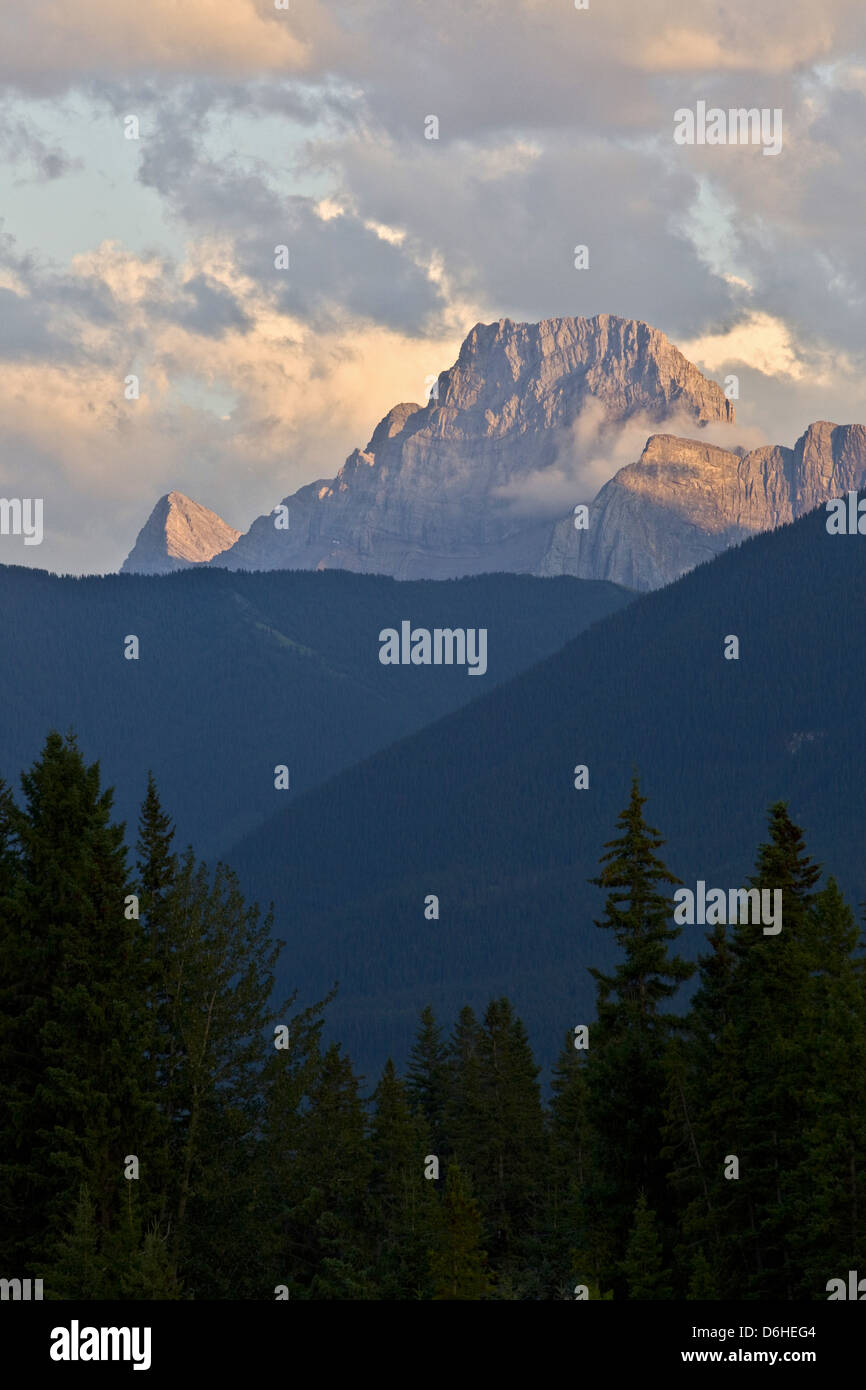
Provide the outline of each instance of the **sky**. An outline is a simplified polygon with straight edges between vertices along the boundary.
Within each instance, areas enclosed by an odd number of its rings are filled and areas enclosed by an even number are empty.
[[[866,163],[866,9],[860,0],[591,0],[584,10],[567,0],[291,0],[279,10],[273,0],[35,0],[0,10],[0,497],[44,498],[44,542],[0,535],[0,561],[80,574],[118,569],[159,496],[178,489],[242,529],[304,483],[333,476],[394,403],[425,400],[427,382],[451,365],[474,323],[610,313],[651,322],[712,378],[739,377],[737,441],[792,444],[811,421],[866,422],[864,202]],[[783,148],[771,157],[755,144],[678,144],[675,112],[706,106],[782,111]],[[575,269],[575,245],[588,246],[589,267]],[[278,246],[288,248],[288,268],[276,268]]]

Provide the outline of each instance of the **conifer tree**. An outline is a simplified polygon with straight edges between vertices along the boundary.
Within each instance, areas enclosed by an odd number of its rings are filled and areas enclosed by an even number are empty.
[[[434,1288],[433,1299],[439,1301],[481,1301],[490,1298],[493,1284],[487,1269],[487,1254],[481,1247],[482,1225],[477,1206],[472,1197],[470,1184],[457,1163],[451,1163],[448,1168],[443,1203],[442,1227],[438,1241],[431,1251],[430,1266]]]
[[[558,1289],[560,1298],[572,1299],[575,1283],[587,1286],[589,1300],[613,1299],[612,1289],[601,1293],[608,1253],[603,1233],[591,1218],[593,1189],[592,1166],[597,1144],[588,1120],[588,1052],[575,1048],[574,1033],[566,1033],[562,1050],[554,1066],[551,1086],[550,1127],[550,1158],[547,1167],[548,1179],[546,1242],[552,1255],[551,1286]]]
[[[738,1223],[740,1219],[736,1183],[725,1178],[725,1159],[735,1142],[745,1097],[743,1076],[739,1067],[735,1023],[737,1005],[734,983],[735,959],[725,925],[716,925],[708,936],[710,950],[699,957],[700,982],[680,1036],[674,1036],[665,1058],[666,1106],[663,1156],[669,1166],[667,1174],[679,1208],[678,1251],[682,1282],[691,1280],[698,1251],[705,1251],[714,1272],[715,1286],[735,1297],[744,1284],[745,1268]]]
[[[781,892],[782,915],[781,932],[767,935],[760,925],[739,922],[733,929],[732,948],[736,963],[733,984],[737,998],[730,1069],[720,1080],[728,1092],[742,1097],[730,1143],[724,1150],[739,1157],[740,1178],[729,1184],[733,1192],[730,1219],[736,1232],[745,1275],[736,1296],[791,1299],[796,1281],[789,1240],[795,1212],[786,1190],[786,1174],[794,1170],[802,1153],[802,1135],[807,1119],[806,1081],[811,1065],[812,1042],[804,1025],[814,957],[814,899],[820,869],[808,858],[802,833],[781,801],[769,809],[769,839],[759,848],[750,886],[760,891]]]
[[[421,1010],[419,1031],[411,1049],[407,1077],[407,1090],[412,1105],[423,1115],[428,1131],[430,1144],[442,1162],[446,1153],[445,1130],[449,1090],[448,1049],[431,1007],[429,1005]]]
[[[289,1012],[295,1007],[294,995],[282,1010],[261,1076],[264,1110],[253,1175],[254,1206],[259,1254],[258,1286],[253,1297],[284,1283],[292,1289],[291,1296],[295,1298],[310,1276],[309,1270],[296,1271],[290,1256],[292,1242],[297,1236],[297,1221],[294,1208],[301,1198],[297,1191],[297,1157],[312,1092],[320,1073],[322,1061],[321,1035],[324,1024],[322,1011],[335,995],[333,990],[326,999],[296,1014]],[[278,1035],[280,1027],[287,1031]]]
[[[691,1301],[714,1301],[718,1299],[718,1286],[714,1272],[702,1249],[697,1249],[692,1257],[688,1287],[686,1298]]]
[[[373,1096],[374,1111],[370,1133],[372,1156],[371,1194],[377,1243],[376,1282],[380,1297],[387,1300],[431,1297],[428,1251],[435,1236],[439,1212],[435,1181],[424,1176],[428,1158],[440,1158],[432,1152],[424,1117],[410,1108],[406,1086],[397,1076],[390,1058]]]
[[[177,872],[177,856],[173,851],[174,827],[169,815],[163,810],[153,775],[149,771],[145,798],[141,807],[137,850],[142,920],[146,921],[153,944],[153,954],[157,954],[157,936],[165,929],[162,912],[175,883]]]
[[[20,1023],[22,979],[19,974],[18,932],[13,903],[13,895],[19,867],[14,825],[16,812],[12,792],[0,778],[0,1260],[4,1269],[12,1270],[19,1266],[21,1245],[26,1227],[26,1213],[20,1204],[20,1173],[16,1173],[17,1156],[23,1137],[15,1121],[16,1104],[20,1104]]]
[[[657,1229],[655,1215],[647,1203],[645,1194],[641,1193],[635,1206],[633,1223],[627,1244],[623,1267],[630,1300],[669,1300],[673,1296],[664,1262],[662,1243]]]
[[[543,1253],[541,1240],[547,1143],[538,1082],[539,1067],[535,1063],[524,1026],[505,997],[488,1005],[478,1041],[480,1120],[466,1158],[485,1224],[488,1250],[494,1269],[507,1268],[513,1281],[517,1280],[516,1267],[519,1262],[528,1271],[539,1264]]]
[[[9,910],[8,898],[12,890],[18,871],[18,856],[15,835],[16,809],[12,791],[0,777],[0,928],[3,921],[2,913]]]
[[[169,1132],[172,1175],[161,1233],[171,1232],[178,1253],[180,1278],[193,1297],[239,1297],[247,1279],[260,1284],[255,1225],[250,1216],[256,1205],[254,1149],[264,1110],[263,1071],[274,1023],[286,1010],[285,1004],[275,1012],[271,1005],[275,966],[282,944],[271,937],[271,917],[262,918],[257,907],[246,904],[232,870],[219,863],[211,875],[189,850],[182,856],[162,909],[165,971],[162,992],[166,1042],[160,1081],[161,1103]],[[219,1269],[231,1270],[217,1286],[213,1282]]]
[[[184,1297],[168,1239],[154,1226],[145,1232],[137,1249],[132,1252],[121,1280],[121,1291],[124,1299],[144,1301],[175,1301]]]
[[[448,1045],[449,1077],[449,1089],[446,1113],[446,1135],[447,1151],[454,1156],[466,1173],[472,1170],[479,1127],[483,1120],[480,1073],[480,1026],[472,1008],[466,1005],[460,1012]]]
[[[285,1184],[281,1263],[291,1298],[334,1300],[376,1297],[372,1266],[374,1258],[369,1201],[372,1156],[366,1133],[366,1118],[352,1064],[337,1044],[330,1045],[317,1063],[299,1126],[293,1160],[284,1175]]]
[[[109,1272],[108,1261],[103,1254],[104,1234],[98,1223],[96,1207],[86,1184],[82,1184],[70,1216],[68,1225],[57,1243],[53,1261],[44,1272],[44,1296],[49,1299],[90,1301],[116,1297],[118,1292]]]
[[[811,916],[811,967],[798,1031],[805,1044],[800,1080],[804,1110],[797,1163],[783,1174],[782,1185],[791,1218],[788,1240],[794,1297],[809,1299],[824,1297],[827,1278],[856,1267],[866,1244],[866,979],[859,928],[833,877],[814,900]]]
[[[148,1086],[156,1111],[153,1142],[149,1154],[149,1174],[153,1191],[160,1194],[151,1215],[166,1228],[172,1215],[170,1194],[176,1170],[176,1155],[173,1144],[170,1077],[174,1076],[179,1039],[171,1030],[168,1008],[168,982],[174,970],[172,953],[175,948],[170,931],[172,894],[177,878],[177,858],[172,849],[174,828],[169,816],[163,810],[153,776],[149,772],[145,798],[141,808],[137,846],[137,885],[142,941],[138,972],[138,983],[145,1005],[144,1035],[140,1043],[144,1052]]]
[[[629,803],[618,819],[619,836],[606,845],[600,874],[593,882],[607,891],[604,917],[595,925],[613,933],[623,956],[612,975],[591,969],[597,985],[597,1015],[587,1062],[588,1116],[596,1141],[589,1198],[593,1245],[607,1250],[605,1280],[613,1283],[615,1295],[625,1290],[618,1273],[631,1214],[641,1190],[666,1227],[669,1217],[665,1165],[661,1157],[663,1122],[664,1058],[680,1021],[662,1008],[693,973],[694,966],[669,953],[669,945],[679,936],[666,886],[678,882],[655,852],[664,844],[658,832],[644,821],[645,800],[634,777]]]
[[[586,1053],[575,1049],[573,1033],[566,1033],[563,1047],[553,1068],[549,1125],[550,1153],[547,1169],[546,1245],[552,1262],[551,1283],[560,1290],[562,1297],[571,1298],[576,1250],[584,1250],[576,1264],[591,1267],[594,1283],[600,1276],[600,1269],[586,1250],[588,1234],[584,1196],[589,1180],[592,1143],[587,1116]]]
[[[143,1008],[136,986],[140,928],[124,912],[128,884],[122,826],[111,823],[112,793],[101,788],[98,764],[86,766],[74,738],[51,733],[33,769],[21,776],[26,805],[10,814],[21,866],[11,893],[10,911],[14,926],[5,978],[15,983],[5,1002],[4,1048],[15,1063],[13,1090],[7,1095],[11,1144],[2,1176],[13,1209],[19,1259],[38,1276],[68,1220],[82,1185],[87,1185],[100,1232],[110,1231],[122,1193],[125,1155],[147,1146],[153,1129],[139,1045]]]

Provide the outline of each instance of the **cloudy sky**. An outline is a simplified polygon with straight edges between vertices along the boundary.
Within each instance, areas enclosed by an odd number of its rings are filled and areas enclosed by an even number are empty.
[[[791,443],[812,419],[866,422],[864,203],[866,152],[866,9],[861,0],[594,0],[582,11],[568,0],[288,0],[287,10],[268,0],[33,0],[0,10],[0,496],[45,498],[45,542],[38,548],[0,537],[0,560],[80,573],[118,568],[158,496],[178,488],[242,529],[305,481],[332,476],[393,403],[425,398],[425,380],[450,365],[474,322],[610,312],[651,322],[715,379],[739,375],[742,439]],[[697,104],[783,110],[783,151],[767,158],[759,146],[677,145],[673,112]],[[590,269],[574,269],[575,244],[589,246]],[[278,245],[289,247],[289,269],[274,267]],[[138,376],[140,399],[125,399],[125,381]],[[439,139],[424,138],[430,115],[438,119]]]

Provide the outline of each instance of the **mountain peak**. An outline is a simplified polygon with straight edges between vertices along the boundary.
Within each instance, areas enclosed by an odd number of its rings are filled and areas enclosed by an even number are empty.
[[[135,545],[121,567],[121,573],[162,574],[207,563],[236,543],[241,533],[230,526],[215,513],[177,490],[173,490],[159,498],[138,536]]]
[[[735,411],[719,385],[703,375],[660,331],[641,321],[603,314],[591,318],[567,317],[528,323],[505,318],[472,327],[464,340],[455,363],[440,374],[426,406],[404,403],[394,406],[376,427],[367,447],[353,450],[337,477],[313,491],[307,486],[285,499],[291,526],[277,532],[270,517],[260,517],[219,565],[232,569],[339,568],[386,573],[398,578],[446,578],[499,570],[533,572],[546,552],[557,503],[544,497],[548,477],[551,491],[576,457],[578,425],[587,408],[595,428],[609,428],[637,418],[660,425],[677,417],[700,429],[708,423],[733,424]]]

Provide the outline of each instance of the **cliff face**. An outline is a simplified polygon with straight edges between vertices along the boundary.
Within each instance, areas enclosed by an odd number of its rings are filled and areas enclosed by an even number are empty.
[[[837,426],[824,421],[811,425],[792,448],[765,446],[743,454],[664,434],[650,437],[638,462],[622,468],[599,492],[589,511],[589,528],[576,531],[572,516],[556,524],[549,549],[539,566],[539,573],[610,579],[636,589],[654,589],[670,582],[698,564],[748,536],[787,523],[830,498],[866,484],[866,428],[861,425]]]
[[[206,563],[235,543],[242,533],[227,525],[218,515],[179,492],[174,491],[159,499],[145,525],[139,533],[135,545],[121,567],[121,573],[163,574]]]
[[[411,577],[443,578],[494,570],[534,571],[543,563],[550,544],[551,520],[522,516],[508,500],[508,489],[555,465],[569,445],[573,425],[591,401],[606,424],[618,424],[638,415],[660,422],[677,413],[692,419],[697,427],[708,422],[733,421],[733,409],[720,387],[703,376],[660,332],[641,322],[603,315],[591,319],[567,318],[520,325],[509,320],[474,327],[464,342],[454,367],[439,376],[435,396],[425,405],[399,404],[380,422],[366,447],[352,453],[335,479],[310,484],[283,500],[289,511],[289,529],[277,529],[274,516],[261,517],[217,564],[228,567],[257,569],[335,567]]]

